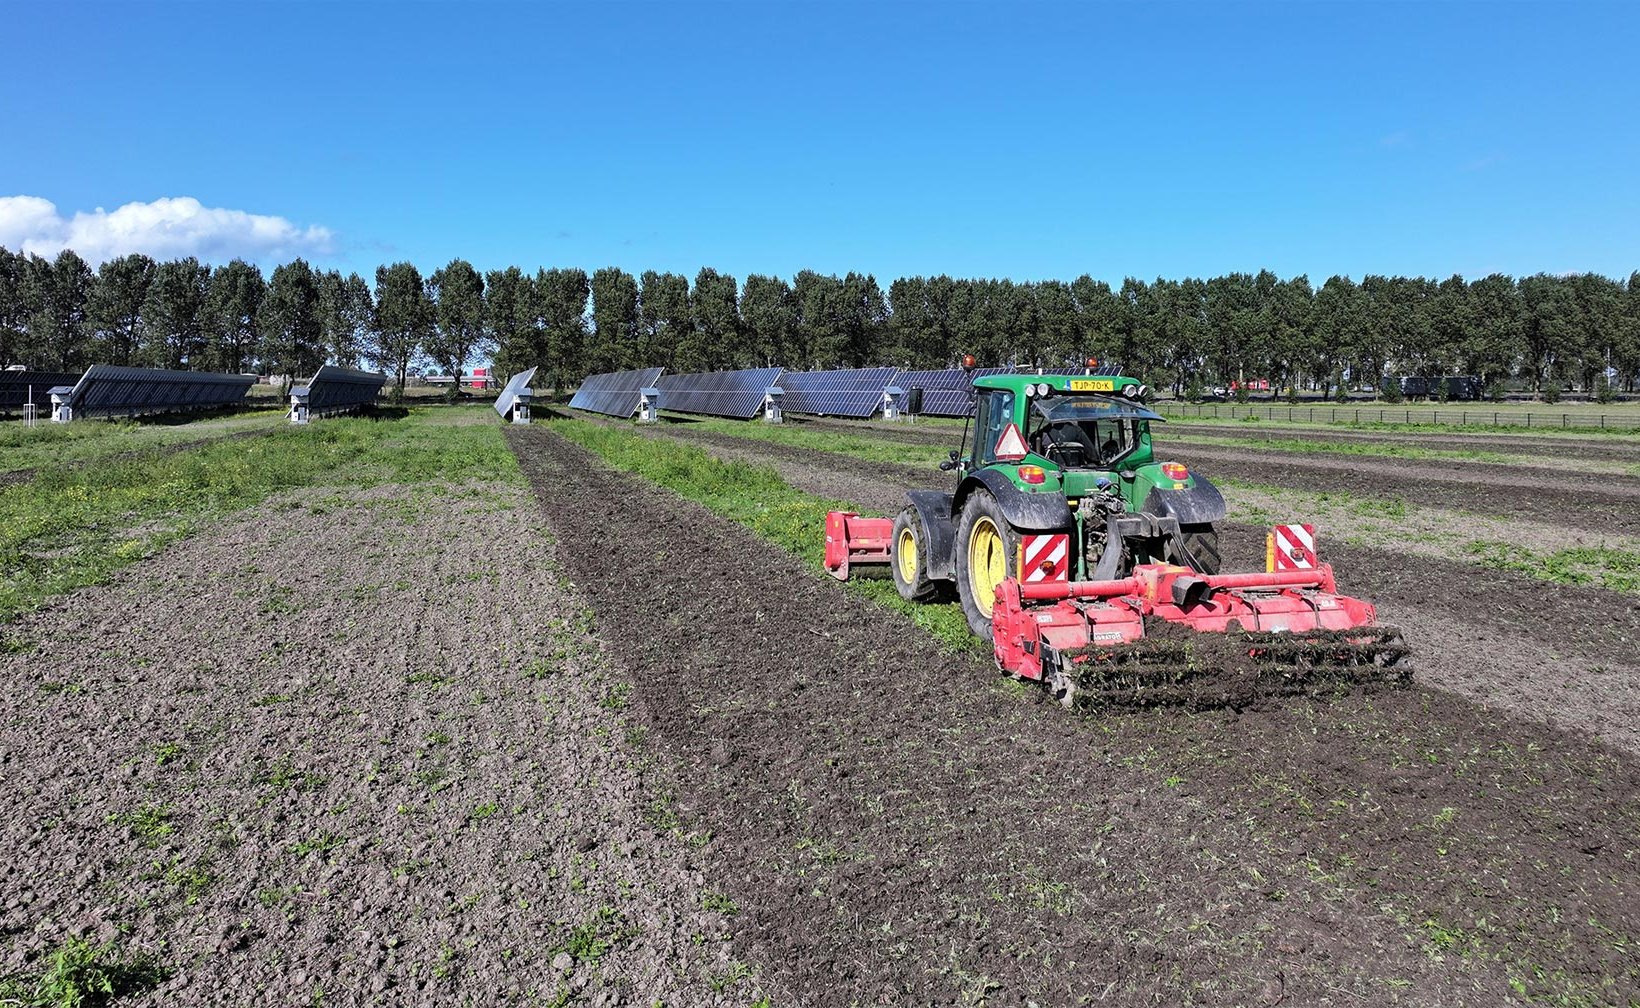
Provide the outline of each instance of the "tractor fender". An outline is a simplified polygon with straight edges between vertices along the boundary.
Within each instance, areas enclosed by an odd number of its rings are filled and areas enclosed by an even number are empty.
[[[1191,486],[1181,490],[1153,488],[1146,498],[1143,507],[1144,512],[1160,516],[1176,518],[1180,525],[1210,524],[1222,520],[1227,514],[1226,503],[1220,491],[1203,477],[1196,476]]]
[[[916,509],[920,517],[925,535],[926,573],[929,578],[937,580],[950,580],[955,578],[954,567],[955,516],[952,507],[953,493],[937,490],[915,490],[907,492],[910,505]]]
[[[977,489],[983,488],[994,497],[1008,522],[1016,528],[1035,532],[1064,530],[1072,524],[1072,517],[1066,497],[1062,492],[1028,493],[1021,491],[1001,472],[995,469],[980,469],[967,476],[959,487],[951,506],[952,515],[960,515],[967,498]]]

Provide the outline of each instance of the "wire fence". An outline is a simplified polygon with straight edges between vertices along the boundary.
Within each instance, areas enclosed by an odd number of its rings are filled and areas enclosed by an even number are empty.
[[[1640,431],[1640,411],[1619,413],[1524,412],[1516,410],[1467,407],[1449,408],[1407,408],[1331,406],[1297,406],[1165,403],[1159,406],[1164,414],[1185,418],[1242,420],[1250,417],[1265,420],[1301,423],[1423,425],[1512,427],[1534,429]]]

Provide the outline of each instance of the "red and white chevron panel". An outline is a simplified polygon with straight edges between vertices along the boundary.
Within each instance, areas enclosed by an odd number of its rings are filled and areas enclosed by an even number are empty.
[[[1021,570],[1023,582],[1068,581],[1069,555],[1069,534],[1051,534],[1046,535],[1023,535],[1021,548],[1022,556]]]
[[[1317,562],[1313,525],[1307,524],[1273,525],[1270,535],[1270,571],[1308,570],[1316,568]]]

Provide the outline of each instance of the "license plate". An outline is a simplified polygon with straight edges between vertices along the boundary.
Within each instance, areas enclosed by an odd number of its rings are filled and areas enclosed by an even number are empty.
[[[1101,392],[1110,392],[1115,390],[1115,382],[1111,379],[1072,379],[1069,383],[1069,390],[1074,391]]]

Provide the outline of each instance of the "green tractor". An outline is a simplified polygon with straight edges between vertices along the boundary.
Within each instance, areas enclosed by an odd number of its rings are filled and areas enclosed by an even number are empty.
[[[996,589],[1010,576],[1020,582],[1109,580],[1128,576],[1138,564],[1167,563],[1214,575],[1221,565],[1214,523],[1225,516],[1225,500],[1212,484],[1176,463],[1155,461],[1149,424],[1164,419],[1143,405],[1148,388],[1128,376],[989,375],[976,379],[971,442],[965,425],[962,444],[940,468],[958,473],[954,491],[912,490],[908,505],[893,522],[886,557],[900,594],[909,601],[928,601],[953,581],[973,633],[989,640]],[[857,552],[852,562],[871,562]]]
[[[1396,628],[1379,626],[1372,604],[1339,593],[1330,566],[1317,561],[1311,525],[1274,525],[1267,538],[1265,571],[1221,573],[1216,524],[1226,516],[1225,500],[1213,485],[1176,462],[1158,462],[1153,455],[1150,424],[1164,419],[1145,406],[1147,390],[1138,380],[1119,376],[996,375],[976,378],[972,430],[940,468],[957,473],[955,490],[910,491],[908,506],[893,520],[832,511],[826,518],[825,566],[833,576],[847,580],[852,564],[887,564],[902,598],[929,601],[953,583],[972,632],[991,642],[999,668],[1016,677],[1041,683],[1065,704],[1239,704],[1260,696],[1330,691],[1366,683],[1409,683],[1409,651]],[[1190,633],[1215,634],[1225,644],[1195,643]]]

